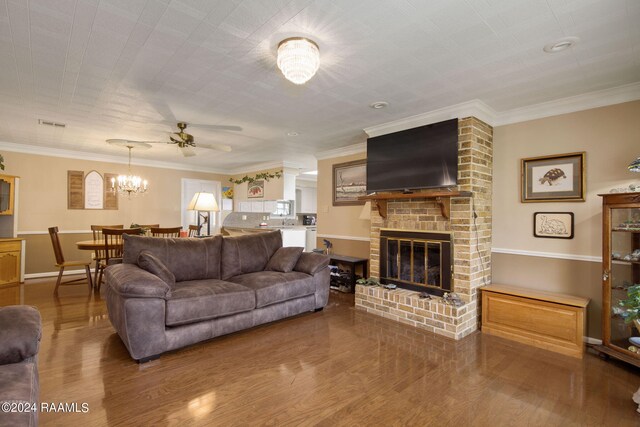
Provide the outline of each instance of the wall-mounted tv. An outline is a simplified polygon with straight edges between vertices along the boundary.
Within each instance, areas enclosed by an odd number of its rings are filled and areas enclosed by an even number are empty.
[[[458,160],[458,119],[449,120],[385,135],[375,137],[367,139],[367,193],[373,192],[399,190],[407,190],[455,186],[457,182]]]

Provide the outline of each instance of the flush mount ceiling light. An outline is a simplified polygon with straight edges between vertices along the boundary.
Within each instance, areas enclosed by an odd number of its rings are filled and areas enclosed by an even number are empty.
[[[387,102],[383,101],[378,101],[370,104],[369,107],[373,109],[381,109],[385,108],[389,105]]]
[[[577,37],[565,37],[550,43],[544,46],[543,50],[548,53],[556,53],[567,49],[573,46],[581,40]]]
[[[319,49],[317,44],[311,40],[301,37],[292,37],[279,42],[277,52],[277,65],[287,80],[299,85],[305,83],[313,77],[319,68]]]

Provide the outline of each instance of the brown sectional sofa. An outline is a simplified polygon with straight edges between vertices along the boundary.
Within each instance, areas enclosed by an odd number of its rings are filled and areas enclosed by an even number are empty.
[[[309,311],[320,310],[326,305],[329,293],[329,258],[323,255],[302,252],[302,248],[282,248],[282,237],[279,231],[237,237],[181,238],[160,238],[125,235],[123,262],[106,268],[106,300],[110,319],[133,359],[143,362],[155,358],[162,353],[233,332]]]

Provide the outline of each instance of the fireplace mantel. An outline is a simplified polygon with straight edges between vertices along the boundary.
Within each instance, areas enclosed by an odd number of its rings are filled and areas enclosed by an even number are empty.
[[[439,190],[437,191],[433,191],[410,193],[375,193],[368,195],[359,197],[359,200],[368,200],[375,201],[379,215],[383,218],[387,219],[387,200],[406,199],[434,199],[439,206],[443,217],[449,219],[450,215],[450,197],[472,197],[472,192],[466,191],[455,191]]]

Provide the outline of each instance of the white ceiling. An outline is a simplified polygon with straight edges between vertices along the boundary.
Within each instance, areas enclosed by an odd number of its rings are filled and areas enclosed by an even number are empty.
[[[105,139],[166,140],[175,118],[192,123],[242,126],[243,132],[223,132],[189,127],[197,142],[218,142],[233,146],[231,154],[198,148],[198,157],[182,158],[173,146],[157,144],[133,155],[152,161],[179,162],[195,168],[223,171],[239,170],[258,163],[288,162],[312,168],[315,154],[365,141],[365,128],[478,98],[498,112],[640,81],[640,0],[631,0],[197,0],[0,0],[0,141],[98,154],[127,156],[124,149],[107,145]],[[277,42],[292,35],[305,35],[318,42],[321,52],[321,68],[307,85],[297,86],[285,80],[274,63]],[[578,36],[582,42],[567,51],[549,55],[541,50],[545,44],[565,36]],[[64,130],[38,125],[38,118],[67,124]],[[391,105],[382,111],[367,107],[374,101],[386,101]],[[295,137],[286,136],[291,130],[300,134]]]

